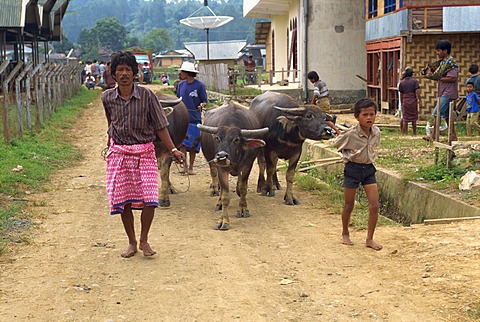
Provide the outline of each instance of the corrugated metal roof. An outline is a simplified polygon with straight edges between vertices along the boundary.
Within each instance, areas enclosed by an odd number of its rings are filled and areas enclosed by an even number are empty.
[[[480,6],[476,6],[446,7],[443,10],[443,32],[459,32],[476,31],[480,31]]]
[[[233,40],[229,41],[209,41],[209,60],[222,60],[237,59],[239,53],[246,45],[246,40]],[[203,61],[207,60],[207,42],[185,42],[184,47],[194,55],[196,60]]]
[[[0,28],[5,27],[15,27],[19,28],[25,26],[25,15],[26,5],[29,0],[2,0],[1,8],[0,13]]]

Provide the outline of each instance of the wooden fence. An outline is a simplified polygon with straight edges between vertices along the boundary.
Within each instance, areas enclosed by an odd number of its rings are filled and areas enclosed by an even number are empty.
[[[25,64],[20,61],[14,66],[8,61],[3,61],[0,65],[1,97],[0,107],[3,115],[1,126],[5,143],[10,143],[13,138],[21,137],[25,130],[30,130],[41,127],[44,121],[48,119],[63,103],[65,99],[68,99],[78,92],[81,86],[81,65],[75,65],[40,64],[35,66],[31,63]]]

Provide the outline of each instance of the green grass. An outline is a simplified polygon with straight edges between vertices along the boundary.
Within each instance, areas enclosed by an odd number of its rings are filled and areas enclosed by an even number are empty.
[[[101,92],[97,91],[89,91],[82,88],[79,94],[64,103],[50,119],[43,124],[43,128],[37,132],[27,132],[20,138],[14,139],[10,144],[0,143],[0,247],[9,235],[8,228],[13,219],[24,218],[26,215],[24,202],[20,201],[30,192],[36,192],[49,179],[52,171],[65,167],[73,162],[81,159],[81,155],[64,136],[63,130],[68,128],[73,124],[89,103],[98,98]],[[23,171],[11,171],[19,166],[23,167]]]
[[[318,194],[322,201],[329,205],[329,208],[333,211],[339,213],[339,220],[343,207],[344,200],[343,197],[343,189],[341,186],[343,178],[342,174],[332,175],[333,174],[327,175],[324,170],[318,169],[312,169],[307,171],[307,175],[296,174],[295,179],[297,186],[303,190]],[[368,203],[363,204],[357,203],[356,204],[351,216],[350,225],[353,229],[363,230],[367,229],[369,212]],[[377,226],[399,226],[399,224],[388,218],[383,216],[379,216]]]

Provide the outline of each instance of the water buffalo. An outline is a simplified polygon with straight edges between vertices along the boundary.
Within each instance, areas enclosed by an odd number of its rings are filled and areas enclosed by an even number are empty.
[[[293,193],[293,181],[296,167],[302,151],[303,142],[307,139],[319,140],[332,137],[332,129],[326,124],[325,120],[326,114],[318,107],[313,105],[301,106],[287,94],[272,92],[266,92],[256,97],[252,102],[250,109],[256,116],[262,127],[267,127],[270,129],[264,138],[266,145],[259,154],[258,159],[260,171],[257,186],[257,192],[261,192],[265,196],[275,196],[274,186],[278,189],[280,189],[276,172],[276,167],[278,158],[289,159],[289,165],[286,174],[287,187],[284,198],[286,205],[296,205],[300,203]],[[267,176],[266,181],[264,175],[265,167],[267,171]]]
[[[213,229],[222,230],[229,230],[229,224],[228,207],[230,202],[229,175],[238,176],[236,192],[239,197],[239,207],[236,217],[250,217],[246,199],[248,179],[252,166],[260,147],[266,145],[263,140],[257,139],[267,132],[268,128],[259,129],[259,125],[253,113],[241,105],[233,103],[229,103],[207,111],[204,118],[204,124],[197,125],[201,132],[201,145],[204,156],[209,162],[212,180],[211,187],[211,196],[220,195],[215,209],[222,212]]]
[[[159,93],[157,96],[163,107],[173,107],[173,110],[166,116],[169,122],[168,129],[171,139],[176,147],[180,147],[186,135],[189,122],[189,116],[187,108],[181,100],[181,98],[177,98],[176,96],[163,94]],[[173,160],[171,153],[158,138],[154,141],[156,156],[160,162],[160,172],[161,184],[159,194],[159,207],[170,207],[169,193],[176,193],[176,189],[172,185],[169,178],[171,164]]]

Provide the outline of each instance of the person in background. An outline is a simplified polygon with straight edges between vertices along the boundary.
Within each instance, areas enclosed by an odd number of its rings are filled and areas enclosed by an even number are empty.
[[[116,86],[116,82],[111,73],[111,63],[107,61],[106,68],[103,75],[104,83],[104,89],[110,89],[115,87]]]
[[[180,82],[184,80],[184,79],[181,72],[178,73],[178,78],[175,80],[173,84],[174,88],[174,92],[176,95],[178,87],[178,86]]]
[[[181,97],[183,102],[187,108],[190,118],[189,126],[187,132],[187,136],[184,141],[181,149],[185,155],[188,150],[189,154],[189,161],[188,170],[183,168],[183,172],[187,172],[191,175],[195,174],[193,168],[196,155],[200,150],[200,131],[197,127],[197,124],[201,123],[201,111],[206,105],[208,101],[206,89],[203,83],[196,79],[196,76],[199,72],[191,62],[184,62],[179,70],[180,70],[181,77],[185,80],[179,83],[176,93],[177,97]]]
[[[325,122],[335,131],[337,135],[342,134],[338,128],[335,124],[335,120],[336,116],[333,116],[329,114],[331,111],[329,93],[326,83],[319,79],[319,74],[315,71],[310,71],[307,75],[308,80],[313,84],[314,88],[313,96],[311,104],[316,105],[322,109],[326,113],[326,117]]]
[[[170,81],[168,76],[166,74],[162,74],[161,80],[163,85],[170,85]]]
[[[106,66],[104,62],[102,60],[99,65],[99,70],[100,84],[104,84],[104,82],[103,75],[106,69]]]
[[[418,109],[422,107],[422,103],[420,95],[420,88],[419,83],[413,76],[414,73],[412,67],[407,67],[405,71],[401,81],[398,87],[400,94],[401,108],[402,106],[401,117],[401,126],[400,130],[402,135],[406,135],[408,132],[408,123],[412,123],[412,130],[414,137],[416,134],[416,130],[417,128],[416,123],[418,119]]]
[[[474,128],[480,133],[480,126],[478,123],[480,111],[479,107],[480,101],[479,95],[474,91],[474,85],[475,85],[473,81],[467,83],[467,94],[466,96],[467,114],[466,124],[467,136],[473,137],[472,130]]]
[[[469,68],[469,73],[470,71],[471,75],[467,80],[465,84],[467,84],[471,82],[474,84],[474,91],[478,94],[480,94],[480,81],[479,66],[476,64],[471,64]]]
[[[253,72],[255,72],[256,65],[255,60],[254,60],[252,55],[249,55],[248,59],[244,59],[244,64],[246,71]]]
[[[90,74],[92,73],[87,73],[86,78],[85,76],[84,84],[87,88],[88,90],[92,90],[94,89],[96,85],[96,81],[94,77]]]
[[[144,65],[142,67],[143,76],[143,80],[145,83],[146,84],[151,84],[151,72],[150,67],[148,62],[144,62]]]
[[[106,186],[110,209],[110,214],[120,214],[124,228],[128,238],[128,247],[120,256],[127,258],[135,255],[138,248],[143,251],[144,256],[152,256],[156,254],[148,242],[148,235],[154,217],[155,209],[158,205],[158,170],[153,141],[158,137],[167,149],[171,151],[172,157],[182,164],[184,155],[181,151],[177,150],[171,139],[167,128],[168,120],[154,92],[147,88],[133,83],[134,77],[138,72],[138,64],[134,55],[129,52],[118,52],[112,56],[111,72],[118,85],[118,87],[104,91],[101,97],[104,108],[108,126],[108,151],[106,156],[107,166]],[[141,229],[139,242],[137,242],[134,225],[133,209],[141,211]]]
[[[98,86],[100,82],[100,67],[98,60],[94,60],[91,67],[92,76],[95,78],[96,84]]]
[[[380,131],[378,127],[374,125],[377,111],[377,106],[373,100],[366,98],[356,102],[354,106],[354,115],[358,122],[357,126],[353,127],[337,137],[335,141],[336,150],[341,153],[345,164],[343,185],[344,189],[344,205],[342,213],[342,230],[341,243],[347,245],[354,245],[350,238],[349,229],[350,218],[355,204],[355,196],[360,183],[362,184],[368,199],[369,209],[368,228],[366,242],[366,246],[376,250],[381,250],[383,246],[374,241],[373,238],[378,218],[380,206],[379,199],[378,188],[375,175],[376,169],[373,164],[375,160],[376,156],[374,149],[377,147],[380,141]]]
[[[422,70],[423,77],[433,80],[438,81],[438,103],[434,109],[433,113],[434,119],[434,123],[432,135],[423,137],[424,140],[431,141],[435,140],[436,136],[437,123],[436,118],[437,113],[440,113],[440,117],[445,119],[446,123],[449,124],[450,101],[452,102],[458,98],[458,66],[455,60],[451,55],[451,43],[447,40],[438,40],[435,45],[435,49],[439,60],[430,64]],[[458,139],[455,129],[455,125],[452,121],[450,141],[457,141]]]

